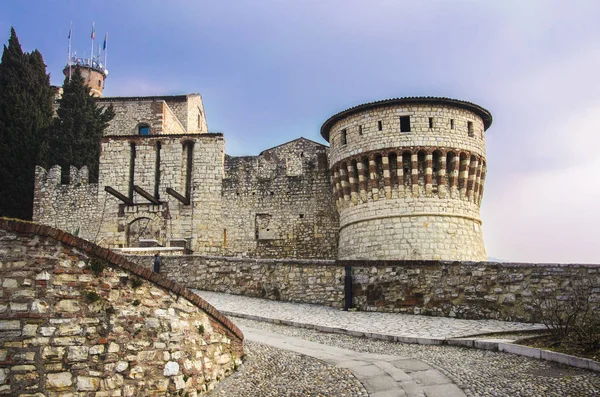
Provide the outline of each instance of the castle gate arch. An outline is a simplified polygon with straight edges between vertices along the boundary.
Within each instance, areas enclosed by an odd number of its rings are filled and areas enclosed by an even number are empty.
[[[155,240],[160,246],[164,242],[165,230],[163,223],[158,219],[154,219],[147,217],[137,217],[127,224],[126,235],[127,247],[139,247],[143,245],[139,241],[150,240]]]

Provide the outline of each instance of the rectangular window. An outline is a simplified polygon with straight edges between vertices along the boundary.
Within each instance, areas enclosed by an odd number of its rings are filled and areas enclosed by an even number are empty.
[[[410,116],[401,116],[400,119],[400,131],[403,132],[409,132],[411,131],[410,124]]]
[[[433,118],[431,117],[429,117],[429,128],[432,129],[433,127]]]
[[[347,131],[348,130],[344,129],[342,130],[341,131],[341,144],[343,145],[347,144]]]
[[[450,119],[450,129],[454,129],[454,119]]]
[[[381,131],[382,131],[382,121],[380,121],[382,120],[378,121],[378,130]]]
[[[363,135],[363,126],[361,125],[359,125],[359,131],[358,129],[359,135]]]
[[[469,122],[467,122],[468,131],[468,135],[471,137],[475,136],[474,135],[473,128],[473,124],[470,120]]]

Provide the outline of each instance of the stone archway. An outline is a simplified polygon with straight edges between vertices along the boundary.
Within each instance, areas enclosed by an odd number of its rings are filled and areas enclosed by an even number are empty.
[[[146,217],[139,217],[130,222],[127,226],[127,247],[141,247],[140,241],[144,241],[145,240],[149,242],[153,240],[156,241],[156,244],[161,245],[163,238],[163,227],[157,220]]]

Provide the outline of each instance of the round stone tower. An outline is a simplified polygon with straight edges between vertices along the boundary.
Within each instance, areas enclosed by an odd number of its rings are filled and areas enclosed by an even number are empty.
[[[79,70],[87,86],[90,86],[90,94],[95,97],[102,97],[105,79],[108,75],[108,72],[104,66],[95,57],[92,59],[85,59],[72,57],[63,71],[65,76],[69,76],[75,69]]]
[[[411,97],[385,100],[359,105],[332,116],[321,126],[321,134],[330,143],[329,162],[333,191],[340,219],[338,258],[343,259],[393,259],[482,261],[487,260],[481,228],[480,207],[486,171],[485,146],[485,132],[493,121],[489,111],[475,104],[454,99],[427,97]]]

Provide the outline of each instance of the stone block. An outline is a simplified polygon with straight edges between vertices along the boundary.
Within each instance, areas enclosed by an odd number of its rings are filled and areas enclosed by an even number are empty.
[[[179,372],[179,365],[177,362],[173,361],[168,361],[164,368],[163,375],[166,376],[174,376],[178,374]]]
[[[504,352],[540,359],[541,357],[541,350],[537,348],[533,348],[521,345],[509,343],[498,343],[498,350]]]
[[[589,365],[588,360],[570,355],[565,354],[546,350],[541,350],[541,359],[556,362],[562,364],[576,367],[580,368],[589,369]]]
[[[99,389],[100,387],[100,378],[84,376],[77,376],[77,390],[80,391],[95,391]]]
[[[66,389],[71,387],[73,383],[72,378],[72,374],[69,372],[62,372],[58,373],[50,373],[46,375],[46,388],[50,390],[61,390]]]
[[[82,361],[86,361],[88,358],[89,351],[89,347],[87,346],[70,346],[68,347],[67,358],[68,360],[74,362]]]

